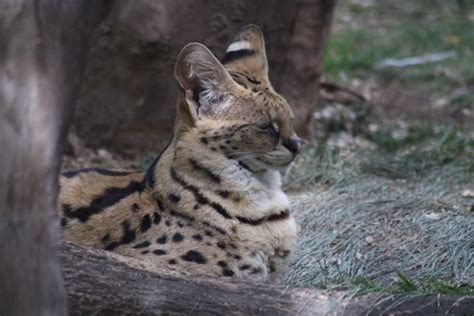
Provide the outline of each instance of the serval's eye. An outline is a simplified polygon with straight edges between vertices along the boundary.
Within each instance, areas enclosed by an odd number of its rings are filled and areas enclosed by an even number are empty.
[[[274,120],[271,124],[271,125],[275,132],[279,134],[280,131],[279,126]]]
[[[276,141],[280,138],[279,129],[279,127],[277,123],[276,122],[273,122],[259,126],[262,130],[267,131],[275,140]]]

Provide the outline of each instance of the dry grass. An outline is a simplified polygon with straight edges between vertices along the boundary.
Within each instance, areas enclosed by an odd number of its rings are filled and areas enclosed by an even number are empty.
[[[445,138],[442,134],[439,139],[429,139],[430,149],[417,150],[406,153],[403,148],[396,152],[387,153],[382,150],[357,149],[344,146],[345,150],[311,148],[306,150],[287,178],[295,213],[300,226],[299,247],[286,278],[286,283],[299,286],[314,287],[352,287],[361,285],[377,290],[397,287],[401,290],[414,280],[412,285],[437,282],[444,286],[451,284],[453,288],[474,282],[474,200],[462,197],[462,191],[467,188],[474,189],[474,177],[471,158],[473,147],[459,147],[458,159],[445,160],[440,149]],[[432,287],[430,291],[439,291],[439,287]],[[420,143],[416,148],[424,148]]]

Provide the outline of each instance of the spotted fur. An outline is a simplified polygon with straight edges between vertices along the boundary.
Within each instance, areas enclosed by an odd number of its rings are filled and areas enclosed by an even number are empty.
[[[289,202],[281,187],[279,170],[283,170],[291,163],[299,148],[299,142],[292,125],[293,114],[285,99],[273,90],[268,78],[268,68],[262,32],[255,26],[251,25],[244,28],[233,40],[221,62],[203,45],[195,43],[187,45],[179,54],[175,69],[175,76],[182,91],[178,104],[178,113],[172,140],[145,173],[130,171],[114,171],[99,169],[86,169],[64,173],[60,180],[61,187],[60,198],[61,220],[65,238],[92,247],[100,248],[149,261],[157,267],[193,275],[233,277],[261,280],[277,280],[285,269],[288,258],[295,246],[297,227],[289,209]]]

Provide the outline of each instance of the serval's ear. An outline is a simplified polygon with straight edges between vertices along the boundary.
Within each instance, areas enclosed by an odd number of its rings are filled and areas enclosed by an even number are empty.
[[[265,48],[265,44],[263,34],[259,27],[251,24],[244,27],[234,38],[232,42],[228,47],[222,61],[226,69],[232,74],[235,80],[235,74],[241,74],[248,77],[251,83],[264,81],[268,83],[268,66]]]
[[[235,83],[219,61],[204,45],[197,43],[190,43],[183,48],[179,54],[175,67],[175,76],[180,86],[184,92],[185,99],[179,111],[178,115],[183,115],[180,119],[186,120],[187,125],[194,125],[194,122],[204,116],[212,115],[222,110],[221,107],[225,106],[226,100],[230,97],[230,93],[235,85]]]

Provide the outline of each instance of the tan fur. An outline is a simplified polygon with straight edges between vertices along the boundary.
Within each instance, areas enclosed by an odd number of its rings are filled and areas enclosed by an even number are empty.
[[[192,275],[237,277],[258,280],[277,280],[286,268],[288,257],[295,247],[297,227],[289,211],[289,202],[282,190],[279,172],[290,164],[299,146],[292,124],[292,112],[285,99],[274,91],[268,79],[268,69],[262,32],[253,24],[243,29],[229,47],[223,66],[202,44],[189,44],[180,52],[174,74],[183,92],[178,103],[178,113],[173,138],[167,148],[145,173],[131,173],[100,170],[84,170],[65,174],[61,179],[60,203],[65,238],[92,247],[107,249],[125,255],[140,258],[156,266],[157,270],[166,269]]]

